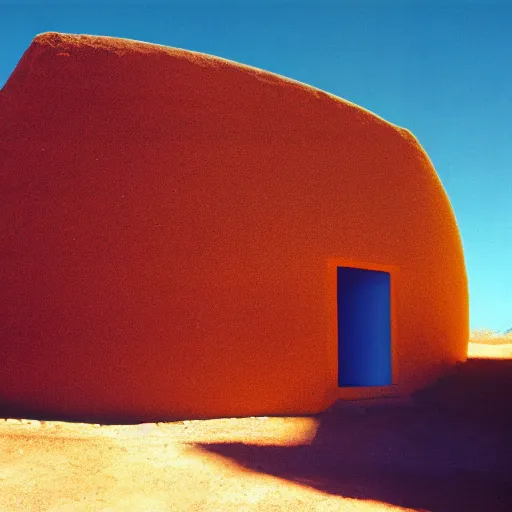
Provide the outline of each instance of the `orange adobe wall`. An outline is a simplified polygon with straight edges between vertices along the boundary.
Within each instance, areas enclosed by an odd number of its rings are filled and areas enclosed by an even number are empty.
[[[203,54],[121,39],[48,33],[35,37],[0,94],[0,181],[1,200],[0,306],[1,330],[0,402],[67,415],[151,419],[313,413],[323,410],[336,399],[406,393],[431,382],[466,355],[468,335],[468,291],[461,240],[449,200],[426,154],[412,134],[353,104],[303,84],[267,72]],[[337,389],[337,362],[335,269],[340,262],[391,271],[393,324],[393,385],[390,389],[370,388]]]

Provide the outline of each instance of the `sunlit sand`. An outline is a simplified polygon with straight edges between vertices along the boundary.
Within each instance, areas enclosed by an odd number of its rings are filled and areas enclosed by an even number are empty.
[[[468,357],[483,358],[512,358],[512,333],[505,335],[488,330],[481,330],[472,332],[468,349]]]
[[[492,353],[510,344],[480,339],[470,345],[470,354],[486,359],[471,359],[459,368],[458,372],[409,400],[369,405],[364,402],[338,403],[325,413],[310,417],[260,417],[186,421],[132,425],[105,425],[22,419],[0,420],[0,508],[1,512],[52,511],[275,511],[291,509],[309,511],[355,511],[426,510],[434,512],[453,511],[510,511],[512,507],[512,454],[508,443],[512,384],[512,365],[505,359],[492,359]]]

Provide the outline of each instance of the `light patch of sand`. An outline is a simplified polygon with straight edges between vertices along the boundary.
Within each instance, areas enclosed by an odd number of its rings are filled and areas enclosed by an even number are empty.
[[[475,358],[480,358],[503,359],[512,358],[512,343],[500,344],[493,344],[470,342],[468,348],[468,357]]]
[[[228,442],[235,440],[252,444],[290,446],[311,442],[316,432],[317,422],[312,418],[234,418],[227,419],[134,425],[99,426],[61,422],[31,422],[15,420],[0,420],[0,511],[5,512],[171,512],[216,512],[255,511],[276,512],[285,509],[331,512],[342,510],[349,512],[413,510],[380,502],[327,494],[268,474],[255,472],[227,458],[197,449],[195,443]]]
[[[487,329],[479,329],[471,332],[468,348],[468,357],[473,358],[481,358],[504,359],[512,358],[512,333],[506,334],[501,333]]]

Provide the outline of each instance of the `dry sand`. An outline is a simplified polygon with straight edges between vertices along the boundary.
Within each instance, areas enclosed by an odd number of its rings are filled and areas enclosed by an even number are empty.
[[[498,333],[491,331],[484,330],[482,331],[476,331],[472,332],[468,349],[468,356],[476,358],[492,358],[497,359],[512,358],[512,333],[507,335]]]
[[[480,358],[493,358],[495,359],[512,358],[512,343],[498,344],[494,345],[490,345],[482,343],[469,343],[468,355],[471,357]]]
[[[405,401],[382,403],[374,402],[338,403],[325,413],[312,417],[218,419],[135,425],[100,425],[46,421],[0,420],[0,511],[5,512],[50,511],[277,511],[281,510],[328,511],[428,510],[433,512],[482,511],[512,511],[512,448],[509,442],[511,421],[512,360],[469,360],[436,385]]]

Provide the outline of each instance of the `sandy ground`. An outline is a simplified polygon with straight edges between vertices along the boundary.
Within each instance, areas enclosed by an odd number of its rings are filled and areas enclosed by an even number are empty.
[[[512,446],[510,442],[512,377],[512,360],[469,360],[437,385],[416,395],[412,399],[392,402],[337,403],[327,412],[314,417],[246,418],[131,425],[100,425],[17,419],[0,420],[0,512],[50,511],[54,512],[75,511],[277,511],[282,510],[339,511],[420,510],[439,512],[478,511],[487,512],[512,510]]]
[[[512,358],[512,342],[508,343],[490,345],[486,343],[469,343],[468,355],[471,357],[482,358]]]

